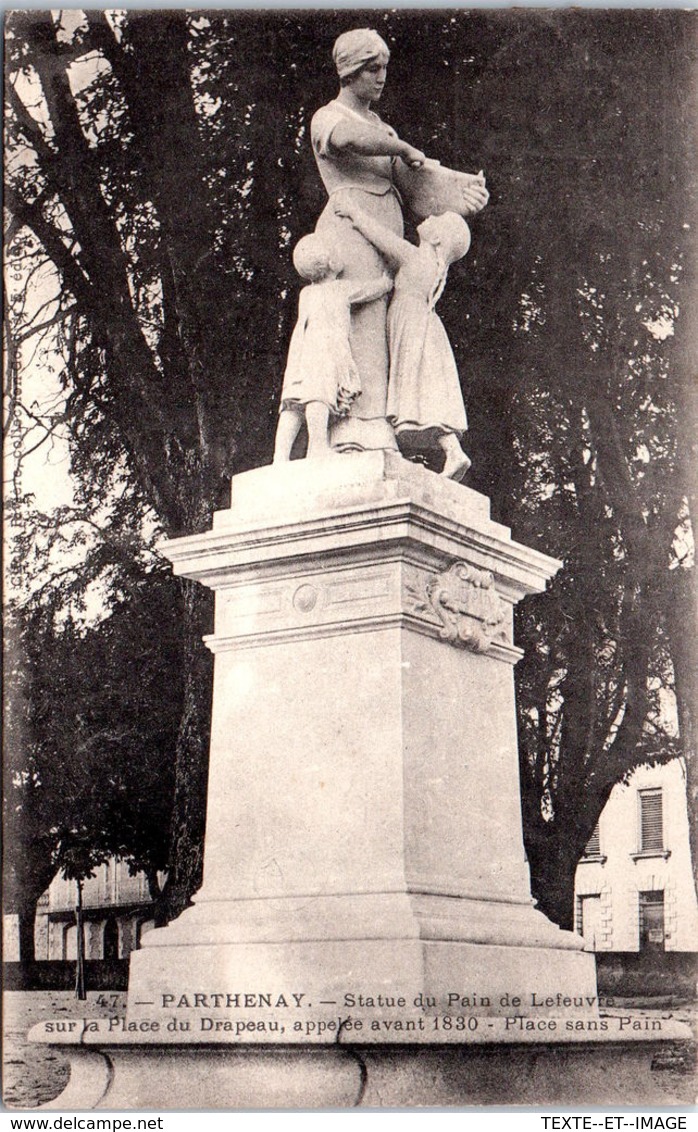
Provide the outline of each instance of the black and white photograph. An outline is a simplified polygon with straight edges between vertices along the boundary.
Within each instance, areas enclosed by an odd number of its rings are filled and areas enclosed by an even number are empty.
[[[658,1113],[632,1129],[681,1128],[697,1099],[698,601],[694,554],[698,420],[696,273],[698,23],[695,10],[675,8],[129,8],[14,9],[4,12],[4,420],[3,1109],[12,1113],[187,1113],[391,1110]]]

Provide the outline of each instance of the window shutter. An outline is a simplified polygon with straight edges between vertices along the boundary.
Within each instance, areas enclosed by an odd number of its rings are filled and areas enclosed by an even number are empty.
[[[641,851],[660,850],[664,848],[663,836],[662,790],[640,791],[640,811],[641,828],[640,847]]]
[[[595,827],[584,850],[584,856],[599,856],[601,852],[600,843],[600,831],[599,824],[598,821]]]

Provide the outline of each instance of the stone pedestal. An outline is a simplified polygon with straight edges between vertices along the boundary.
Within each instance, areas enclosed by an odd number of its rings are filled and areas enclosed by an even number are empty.
[[[396,1045],[389,1042],[306,1047],[250,1047],[242,1043],[167,1043],[153,1039],[139,1041],[88,1032],[71,1051],[71,1079],[64,1093],[44,1107],[55,1110],[95,1109],[114,1110],[329,1108],[501,1105],[585,1106],[644,1107],[694,1104],[693,1075],[670,1074],[658,1068],[668,1040],[684,1042],[691,1037],[688,1026],[664,1021],[662,1034],[608,1034],[566,1042],[564,1036],[483,1042],[470,1039],[445,1045]],[[31,1033],[35,1040],[47,1041],[39,1026]]]
[[[652,1057],[658,1042],[691,1038],[684,1025],[599,1015],[593,954],[583,952],[581,938],[557,929],[533,907],[522,838],[513,675],[512,610],[523,595],[541,591],[560,564],[512,541],[508,530],[490,520],[487,499],[384,451],[256,470],[234,479],[231,510],[217,514],[212,532],[165,544],[176,571],[216,590],[214,701],[204,883],[192,906],[169,927],[150,932],[132,957],[127,1015],[72,1030],[48,1021],[34,1028],[33,1040],[71,1047],[72,1081],[50,1108],[198,1108],[638,1102],[653,1090]]]
[[[216,629],[207,642],[216,655],[204,882],[193,906],[168,928],[150,932],[131,961],[129,1018],[143,1018],[164,1007],[183,1020],[343,1018],[361,1008],[360,999],[405,999],[408,1014],[420,996],[442,1014],[461,996],[465,1013],[510,1014],[513,998],[526,1013],[532,996],[580,996],[582,1010],[595,1010],[595,966],[578,937],[555,927],[533,907],[521,826],[513,666],[520,654],[512,640],[512,606],[526,594],[541,591],[560,564],[511,540],[509,530],[490,520],[488,499],[385,451],[257,469],[233,480],[231,509],[217,514],[212,532],[169,542],[163,548],[178,572],[216,590]],[[261,1028],[245,1040],[306,1040],[287,1026],[282,1039]]]

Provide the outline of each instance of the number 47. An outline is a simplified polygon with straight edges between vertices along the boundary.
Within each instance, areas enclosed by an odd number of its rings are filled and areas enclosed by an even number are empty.
[[[101,1007],[107,1007],[105,1006],[115,1007],[118,1002],[118,994],[113,994],[105,995],[100,993],[96,1000],[96,1004]]]

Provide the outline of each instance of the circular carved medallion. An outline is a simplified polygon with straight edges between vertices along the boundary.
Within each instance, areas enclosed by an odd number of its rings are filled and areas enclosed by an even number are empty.
[[[310,584],[302,584],[296,591],[293,598],[293,604],[297,611],[304,613],[309,613],[316,605],[319,595],[319,590],[314,586]]]

